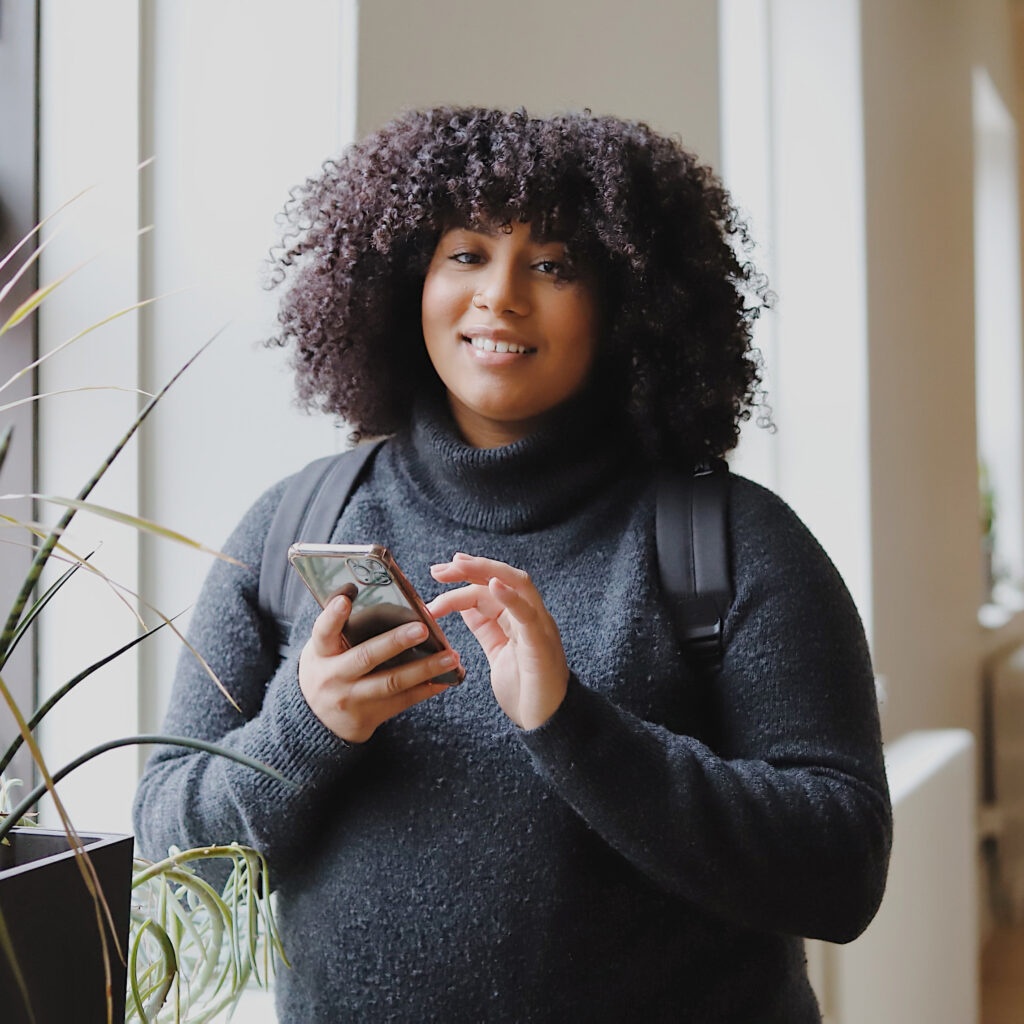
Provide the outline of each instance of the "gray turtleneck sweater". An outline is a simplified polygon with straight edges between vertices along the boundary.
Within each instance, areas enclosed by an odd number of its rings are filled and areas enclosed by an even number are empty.
[[[333,542],[385,542],[425,600],[440,591],[427,567],[461,549],[528,569],[560,629],[572,674],[565,702],[544,726],[524,733],[503,715],[490,692],[486,660],[457,615],[443,624],[467,671],[467,682],[384,723],[366,744],[347,746],[314,718],[297,685],[297,657],[317,610],[311,600],[295,624],[293,653],[279,665],[271,629],[256,609],[263,541],[285,483],[270,489],[245,516],[224,549],[254,569],[214,564],[192,617],[191,638],[243,709],[233,710],[190,655],[182,655],[165,728],[223,742],[273,765],[298,785],[291,789],[223,759],[180,749],[158,748],[139,787],[135,821],[142,849],[155,858],[167,849],[238,840],[259,847],[270,861],[283,940],[292,965],[277,976],[279,1018],[286,1022],[675,1021],[714,1024],[807,1024],[821,1020],[806,974],[800,935],[848,942],[870,921],[884,890],[891,822],[870,664],[859,618],[834,567],[793,513],[774,495],[741,477],[732,479],[729,514],[736,598],[725,624],[726,656],[715,679],[696,679],[685,667],[655,579],[653,487],[612,430],[576,418],[509,447],[479,451],[463,445],[443,411],[420,411],[412,430],[387,442],[335,528]]]

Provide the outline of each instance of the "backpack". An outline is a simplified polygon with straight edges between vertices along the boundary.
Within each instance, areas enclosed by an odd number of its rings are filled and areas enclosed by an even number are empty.
[[[691,473],[665,472],[658,479],[656,518],[656,545],[660,580],[684,657],[698,676],[708,676],[720,669],[723,652],[722,624],[733,597],[727,543],[728,466],[718,459],[698,464]],[[347,452],[314,460],[291,479],[275,514],[265,543],[259,581],[259,606],[266,619],[275,623],[281,657],[287,652],[290,629],[305,591],[297,574],[289,569],[287,550],[297,540],[328,543],[336,523],[365,470],[383,443],[383,439],[364,443]]]

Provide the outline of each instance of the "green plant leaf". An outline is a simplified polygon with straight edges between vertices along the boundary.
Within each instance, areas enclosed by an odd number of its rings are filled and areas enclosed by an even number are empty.
[[[201,654],[188,640],[186,636],[175,626],[173,621],[177,616],[169,617],[145,600],[134,591],[118,583],[86,560],[91,556],[82,557],[77,555],[64,545],[57,543],[51,552],[51,557],[77,565],[101,579],[125,605],[143,630],[147,629],[145,622],[123,595],[130,595],[148,610],[157,615],[172,631],[198,662],[204,671],[235,710],[241,712],[239,705]],[[11,517],[0,515],[0,526],[4,522],[17,523]],[[35,532],[33,524],[20,523],[20,525]],[[65,558],[54,553],[59,551],[64,553],[69,557]],[[8,644],[8,652],[13,643]],[[0,667],[4,663],[0,657]]]
[[[8,832],[17,818],[31,808],[47,790],[53,791],[53,787],[68,774],[102,753],[125,746],[145,744],[155,744],[187,747],[222,756],[252,769],[290,787],[297,785],[275,769],[257,760],[226,747],[190,737],[172,736],[157,734],[142,734],[107,741],[92,748],[54,773],[50,782],[41,784],[31,791],[13,811],[0,822],[0,839]]]
[[[51,709],[73,689],[93,673],[171,623],[163,622],[131,640],[115,651],[94,663],[66,683],[51,695],[49,699],[37,710],[27,724],[29,731],[33,732]],[[0,761],[0,773],[5,769],[24,741],[19,733],[12,742]],[[78,566],[67,571],[58,583],[63,582]]]
[[[0,336],[21,322],[37,309],[48,296],[71,277],[91,262],[97,256],[93,256],[69,270],[48,284],[37,289],[19,305],[4,324],[0,328]],[[135,232],[135,237],[140,237],[152,230],[152,226],[148,225]],[[38,248],[42,248],[48,243],[48,239]],[[38,254],[38,250],[30,259],[34,259]],[[8,287],[14,286],[12,281]]]
[[[18,252],[51,220],[66,208],[78,200],[95,186],[91,184],[61,204],[26,233],[22,238],[0,261],[0,269],[1,271],[14,256]],[[140,168],[146,165],[142,164]]]
[[[0,659],[0,671],[4,666],[16,645],[43,608],[81,566],[77,564],[67,569],[45,592],[32,606],[25,614],[19,622],[6,652]],[[6,768],[7,760],[2,760],[0,764],[0,773]]]
[[[38,367],[44,362],[52,358],[69,346],[97,329],[127,314],[141,309],[177,292],[170,292],[131,304],[91,324],[42,355],[13,374],[4,384],[0,385],[1,392]]]
[[[70,523],[76,510],[70,507],[64,514],[54,530],[47,538],[37,553],[9,612],[7,621],[0,635],[0,657],[5,652],[25,606],[54,547],[60,534]],[[156,405],[179,378],[219,335],[222,331],[217,331],[187,360],[137,415],[125,433],[79,493],[76,499],[84,501]]]
[[[151,919],[145,919],[137,930],[131,949],[128,968],[129,991],[132,1001],[126,1014],[126,1020],[130,1020],[134,1012],[138,1014],[141,1021],[146,1022],[154,1019],[165,1001],[178,970],[178,966],[174,946],[165,930]],[[138,955],[146,930],[150,930],[160,949],[164,970],[163,974],[144,999],[139,986],[138,969]]]
[[[57,495],[34,494],[8,494],[0,495],[0,500],[10,500],[30,498],[62,506],[77,511],[85,511],[128,526],[138,530],[150,533],[212,555],[233,564],[244,568],[245,564],[233,558],[175,531],[143,518],[103,506],[77,499],[65,498]]]
[[[230,921],[233,912],[210,885],[193,873],[171,868],[165,872],[166,880],[179,884],[178,898],[171,901],[172,909],[182,926],[184,937],[191,941],[198,962],[190,980],[190,998],[194,998],[207,990],[221,957],[226,922]],[[206,927],[201,935],[195,914],[185,912],[182,902],[183,891],[195,898],[206,912]]]
[[[43,251],[60,232],[56,231],[47,239],[40,243],[22,264],[17,271],[0,290],[0,304],[4,301],[22,278],[36,262]]]
[[[7,456],[13,434],[13,424],[9,424],[4,430],[2,436],[0,436],[0,467],[1,469]]]
[[[5,412],[18,407],[28,405],[55,396],[88,391],[114,391],[137,394],[149,398],[153,397],[151,393],[138,388],[113,385],[96,385],[92,386],[81,386],[37,394],[21,399],[0,405],[0,412]]]
[[[133,879],[133,931],[149,933],[154,927],[163,929],[174,948],[178,977],[175,1019],[190,1024],[221,1020],[221,1014],[232,1009],[254,972],[258,983],[266,985],[275,962],[269,958],[272,950],[286,962],[270,908],[265,858],[252,848],[233,844],[228,846],[204,847],[182,852],[172,848],[168,857],[154,864],[137,859]],[[134,984],[144,1001],[166,973],[163,965],[166,958],[158,948],[139,972],[140,955],[133,964]],[[220,894],[194,872],[195,864],[221,858],[229,858],[234,866]],[[268,965],[261,976],[257,969],[261,952]]]
[[[0,513],[0,527],[23,529],[42,539],[46,537],[50,531],[50,527],[42,523],[32,520],[20,520],[12,516]],[[34,545],[24,544],[33,551],[38,550]]]
[[[84,263],[73,268],[48,284],[37,289],[17,307],[7,320],[0,328],[0,337],[27,317],[55,290],[86,264]]]

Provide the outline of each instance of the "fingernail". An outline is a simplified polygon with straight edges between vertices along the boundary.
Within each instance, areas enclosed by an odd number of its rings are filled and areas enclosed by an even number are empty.
[[[447,668],[452,667],[456,664],[456,656],[452,653],[448,653],[439,658],[439,664],[443,667]]]
[[[427,627],[421,623],[414,623],[405,627],[403,634],[404,638],[412,640],[419,640],[425,638],[428,632]]]
[[[328,608],[333,611],[339,612],[346,608],[350,602],[348,597],[343,594],[335,596],[329,603]]]

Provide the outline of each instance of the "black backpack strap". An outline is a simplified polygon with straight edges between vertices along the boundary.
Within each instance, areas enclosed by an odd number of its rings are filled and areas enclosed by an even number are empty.
[[[286,489],[273,519],[265,542],[259,578],[259,606],[265,617],[277,623],[279,648],[283,654],[287,650],[290,628],[305,590],[297,574],[290,569],[287,556],[290,546],[297,541],[329,543],[335,525],[366,467],[383,442],[379,440],[361,445],[339,455],[327,456],[312,462],[294,476]]]
[[[695,669],[702,674],[711,674],[721,667],[723,652],[723,623],[733,597],[728,546],[728,509],[729,469],[721,459],[698,464],[691,474],[665,473],[658,478],[656,521],[656,541],[660,578],[684,653]]]

